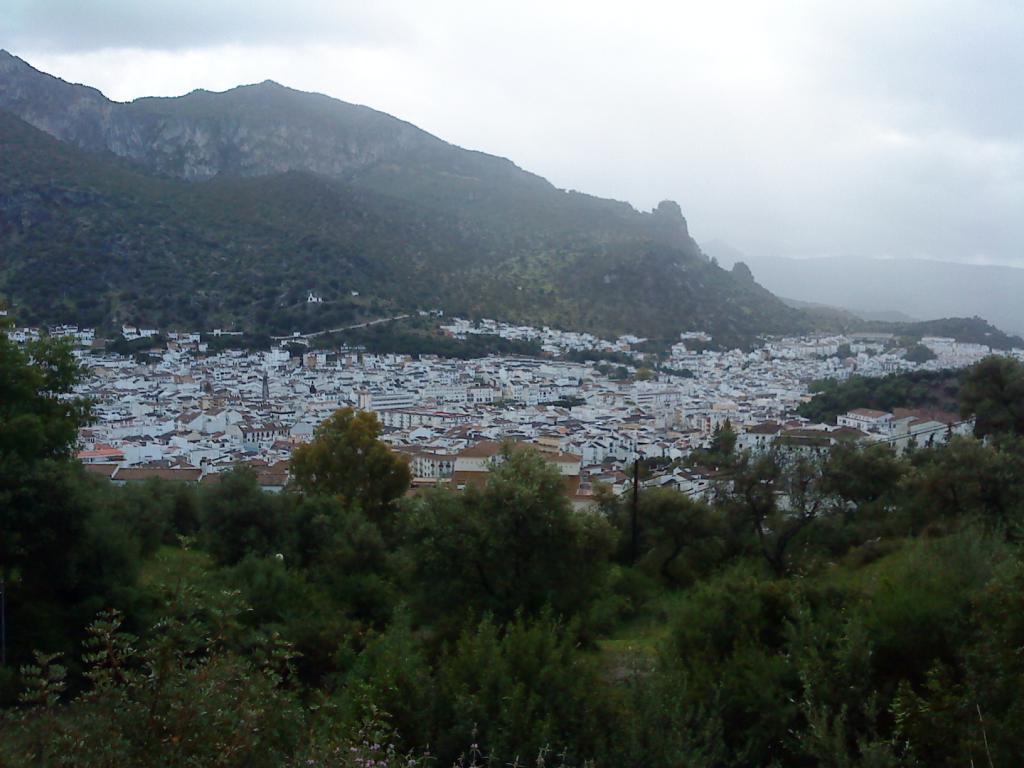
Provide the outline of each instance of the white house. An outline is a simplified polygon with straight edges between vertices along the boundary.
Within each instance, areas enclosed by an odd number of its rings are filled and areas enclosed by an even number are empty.
[[[776,422],[768,421],[751,427],[737,436],[736,447],[738,451],[749,451],[753,453],[761,453],[770,450],[778,436],[782,433],[782,426]]]
[[[841,427],[851,427],[866,432],[887,434],[890,430],[893,417],[891,413],[865,408],[852,410],[837,417],[837,425]]]

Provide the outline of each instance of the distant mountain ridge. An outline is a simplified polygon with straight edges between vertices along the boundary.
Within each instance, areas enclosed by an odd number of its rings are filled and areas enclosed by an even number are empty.
[[[914,323],[919,321],[904,313],[893,310],[879,310],[875,311],[855,310],[842,307],[836,307],[815,302],[805,301],[780,296],[781,300],[789,306],[810,313],[818,313],[824,316],[833,316],[845,322],[866,321],[904,323]]]
[[[930,319],[952,316],[980,316],[997,326],[1014,333],[1024,333],[1024,268],[944,262],[915,259],[873,259],[849,256],[806,259],[791,259],[743,254],[721,242],[708,242],[703,249],[725,266],[739,259],[749,266],[760,283],[776,294],[797,300],[839,307],[863,316],[878,312],[895,311],[917,318]]]
[[[265,82],[220,93],[196,91],[179,98],[144,98],[125,104],[109,101],[99,91],[45,75],[7,52],[0,54],[0,141],[7,159],[0,171],[0,287],[28,317],[52,320],[73,316],[88,322],[144,321],[183,324],[232,322],[267,330],[287,330],[347,316],[374,300],[382,308],[431,308],[593,330],[669,337],[681,330],[701,327],[728,343],[762,333],[796,332],[810,327],[805,315],[788,307],[746,275],[719,269],[701,253],[677,204],[667,201],[645,214],[621,202],[564,191],[504,159],[455,147],[401,120],[367,108]],[[326,296],[332,308],[317,311],[299,305],[309,289]]]

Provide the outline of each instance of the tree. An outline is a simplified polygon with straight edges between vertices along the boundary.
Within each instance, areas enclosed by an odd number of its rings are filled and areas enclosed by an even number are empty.
[[[725,422],[715,427],[709,447],[705,450],[693,450],[687,458],[687,463],[691,466],[727,467],[732,465],[736,459],[735,449],[738,436],[728,417]]]
[[[535,755],[546,747],[567,752],[560,764],[576,764],[597,753],[608,735],[601,723],[609,714],[610,690],[595,659],[579,651],[573,625],[564,625],[545,611],[535,618],[517,616],[505,626],[487,618],[475,628],[465,629],[439,661],[435,684],[439,731],[436,740],[440,764],[453,764],[476,729],[476,739],[495,758],[487,763],[500,764],[523,755]]]
[[[493,613],[497,618],[508,619],[520,608],[531,614],[550,604],[560,614],[571,614],[582,608],[599,589],[613,542],[611,527],[601,518],[574,513],[568,501],[561,475],[538,453],[531,450],[507,450],[482,491],[471,487],[461,494],[451,491],[437,491],[415,501],[410,513],[407,552],[424,605],[433,617],[445,612],[463,617],[466,609]]]
[[[987,525],[1006,529],[1007,535],[1019,535],[1017,528],[1024,517],[1024,489],[1019,481],[1024,472],[1024,447],[1020,440],[1005,439],[998,450],[970,437],[955,436],[947,446],[917,451],[912,458],[916,470],[907,478],[903,500],[914,528],[919,528],[935,519],[950,519],[974,516]]]
[[[775,451],[754,457],[744,453],[736,465],[732,480],[732,488],[727,497],[727,502],[738,520],[752,526],[760,551],[776,574],[783,575],[788,571],[788,550],[795,539],[825,511],[825,495],[823,491],[821,468],[815,460],[799,455],[785,456]]]
[[[712,747],[718,739],[728,754],[706,765],[758,766],[799,764],[788,748],[786,734],[794,733],[801,723],[797,703],[801,692],[787,642],[806,587],[800,580],[765,580],[762,570],[750,562],[741,562],[686,591],[673,610],[669,640],[652,678],[667,676],[676,686],[676,699],[692,717],[706,707],[721,719],[719,735],[706,746]]]
[[[141,483],[131,483],[122,488],[110,486],[106,489],[110,498],[109,504],[123,530],[129,531],[140,541],[142,555],[150,556],[162,545],[175,545],[179,536],[195,536],[199,528],[199,495],[195,487],[180,483],[172,483],[153,478]]]
[[[710,508],[705,502],[693,499],[677,491],[666,489],[653,489],[642,494],[639,507],[642,543],[647,553],[645,557],[655,560],[659,574],[668,584],[675,584],[680,580],[673,567],[679,557],[687,548],[694,547],[713,537],[718,531]]]
[[[921,343],[916,343],[909,346],[906,351],[904,357],[907,361],[920,364],[926,362],[936,359],[936,354],[930,349]]]
[[[975,417],[974,435],[980,438],[1005,434],[1024,435],[1024,365],[1011,358],[1000,356],[989,356],[974,366],[966,374],[961,391],[961,417]]]
[[[28,706],[0,722],[5,738],[0,740],[0,763],[7,765],[222,765],[279,766],[308,737],[309,721],[296,693],[288,685],[292,651],[273,637],[247,638],[244,650],[237,645],[242,632],[238,618],[226,608],[216,629],[204,627],[198,610],[185,618],[165,617],[148,643],[122,631],[123,615],[105,611],[88,628],[84,659],[88,684],[62,705],[58,704],[67,671],[57,654],[37,654],[37,664],[25,667],[29,691],[22,698]]]
[[[137,541],[122,527],[117,525],[99,492],[72,457],[79,429],[89,419],[89,403],[69,395],[82,373],[66,344],[45,338],[18,348],[0,327],[0,577],[5,584],[8,641],[10,654],[16,660],[26,659],[32,646],[66,647],[73,632],[80,631],[85,616],[100,607],[94,603],[113,600],[115,592],[125,599],[135,580],[138,557]]]
[[[31,463],[42,460],[69,458],[77,440],[79,428],[89,422],[90,406],[85,399],[68,397],[81,375],[81,369],[67,344],[46,338],[26,344],[23,350],[7,337],[4,327],[0,325],[0,482],[17,481],[18,475]]]
[[[862,447],[853,443],[844,443],[833,447],[823,467],[822,488],[824,492],[859,509],[867,505],[872,505],[889,496],[895,491],[907,468],[906,463],[899,458],[891,447],[885,444],[877,443]]]
[[[716,427],[713,433],[710,449],[710,453],[724,457],[730,457],[733,453],[737,440],[737,435],[731,423],[731,420],[727,418],[723,424]]]
[[[205,547],[220,565],[234,565],[250,554],[267,556],[279,553],[287,548],[290,531],[287,508],[294,501],[287,495],[266,494],[257,484],[254,470],[245,466],[238,466],[221,476],[219,481],[203,494],[201,507],[202,537]]]
[[[342,408],[316,428],[313,442],[295,449],[291,463],[294,487],[307,494],[325,494],[337,496],[347,505],[357,504],[373,519],[379,520],[394,502],[408,489],[411,477],[407,462],[390,451],[379,439],[381,426],[375,414],[368,412],[357,412],[350,408]]]

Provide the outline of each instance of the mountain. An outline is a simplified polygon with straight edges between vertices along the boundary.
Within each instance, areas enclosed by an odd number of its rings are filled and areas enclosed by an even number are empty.
[[[609,333],[631,332],[667,338],[687,328],[706,329],[725,343],[807,328],[808,320],[742,273],[712,265],[692,239],[679,206],[667,200],[651,212],[638,212],[628,204],[563,190],[501,158],[453,146],[405,122],[374,110],[267,82],[219,93],[196,91],[178,98],[144,98],[128,103],[115,103],[93,88],[68,83],[35,70],[19,58],[0,51],[0,286],[23,320],[68,320],[114,326],[122,322],[208,327],[219,322],[265,332],[320,328],[355,317],[399,309],[430,308]],[[305,306],[310,290],[326,299],[322,306]]]
[[[891,316],[884,318],[870,315],[879,312],[897,312],[914,317],[929,319],[956,316],[979,316],[1014,333],[1024,333],[1024,269],[1003,266],[977,265],[914,259],[885,260],[853,257],[794,259],[745,255],[719,241],[704,244],[705,252],[716,257],[724,266],[739,260],[749,265],[760,282],[774,293],[802,301],[825,304],[844,308],[868,319],[897,319]]]
[[[876,311],[854,310],[779,296],[781,300],[789,306],[802,310],[813,315],[820,315],[826,317],[832,317],[848,323],[855,323],[859,321],[872,321],[902,323],[913,323],[918,322],[915,318],[895,310],[880,310]]]

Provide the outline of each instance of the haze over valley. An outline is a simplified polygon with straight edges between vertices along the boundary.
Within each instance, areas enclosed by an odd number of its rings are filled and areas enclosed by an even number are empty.
[[[849,256],[794,259],[742,253],[719,241],[701,244],[705,253],[716,258],[723,267],[730,268],[737,260],[748,264],[758,282],[780,297],[847,309],[868,319],[925,320],[943,317],[981,317],[1013,334],[1024,334],[1024,269],[1009,266],[973,264],[902,258],[874,259]]]

